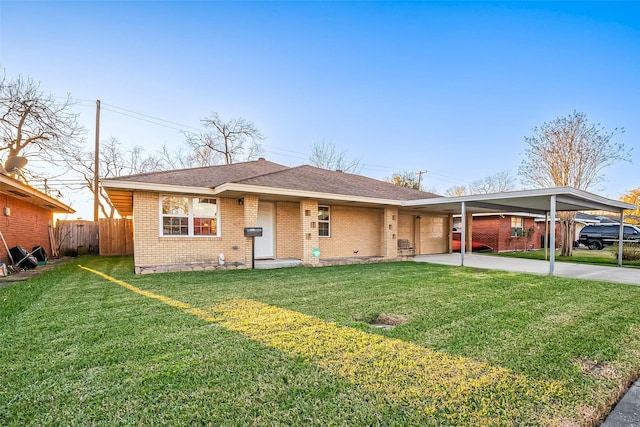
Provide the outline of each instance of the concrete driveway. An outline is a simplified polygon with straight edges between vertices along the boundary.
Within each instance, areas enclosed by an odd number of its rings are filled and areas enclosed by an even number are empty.
[[[636,285],[640,285],[640,268],[614,267],[562,262],[555,261],[554,275],[564,277],[616,282]],[[475,254],[471,253],[464,256],[465,266],[469,267],[548,275],[549,270],[549,261],[533,260]],[[414,261],[455,266],[459,266],[462,258],[458,252],[452,254],[419,255],[415,256]]]

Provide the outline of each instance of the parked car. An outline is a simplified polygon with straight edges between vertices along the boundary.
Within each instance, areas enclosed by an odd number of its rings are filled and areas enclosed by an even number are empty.
[[[597,250],[601,249],[605,246],[617,243],[619,239],[620,224],[601,224],[599,225],[589,225],[584,227],[580,232],[578,243],[582,244],[593,250]],[[640,243],[640,229],[636,226],[625,224],[624,227],[623,242]]]

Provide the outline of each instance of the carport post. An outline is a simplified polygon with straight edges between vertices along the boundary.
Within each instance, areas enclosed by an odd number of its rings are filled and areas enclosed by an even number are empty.
[[[620,212],[620,218],[619,237],[618,258],[618,266],[622,266],[623,247],[624,229],[624,212],[622,209]]]
[[[465,246],[466,240],[466,204],[463,200],[461,203],[461,228],[462,228],[460,237],[461,241],[460,247],[461,259],[461,266],[464,266],[464,255],[466,250]]]
[[[555,242],[556,234],[555,236],[556,228],[556,195],[550,195],[550,217],[549,221],[550,233],[549,245],[550,249],[549,266],[549,274],[552,275],[554,274],[555,248]]]
[[[549,237],[549,212],[545,212],[545,233],[544,237],[545,255],[545,261],[548,260]]]

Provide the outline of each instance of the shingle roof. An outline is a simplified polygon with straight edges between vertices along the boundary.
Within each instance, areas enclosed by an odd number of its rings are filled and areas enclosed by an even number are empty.
[[[396,185],[364,176],[323,169],[307,165],[304,165],[237,181],[237,183],[252,185],[335,194],[398,200],[414,200],[427,198],[438,197],[434,194]]]
[[[439,197],[435,194],[399,186],[364,176],[328,170],[306,165],[291,168],[286,166],[260,159],[256,161],[206,167],[156,172],[119,177],[105,180],[140,182],[164,185],[171,185],[213,188],[225,183],[234,183],[276,188],[334,194],[395,200],[412,200]]]
[[[140,182],[148,183],[213,188],[227,182],[235,182],[252,177],[288,169],[290,169],[286,166],[260,159],[260,160],[224,165],[164,171],[125,176],[106,179],[105,180]]]

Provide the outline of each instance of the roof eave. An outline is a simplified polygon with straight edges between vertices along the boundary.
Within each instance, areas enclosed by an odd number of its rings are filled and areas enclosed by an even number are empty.
[[[215,195],[215,191],[211,188],[194,186],[188,186],[142,182],[136,182],[120,180],[103,180],[102,185],[106,190],[113,189],[139,191],[164,192],[175,193],[203,194],[206,195]]]
[[[304,199],[316,199],[337,201],[362,203],[378,205],[402,206],[402,200],[388,199],[349,195],[290,189],[274,187],[232,183],[225,183],[215,188],[214,191],[216,195],[224,196],[225,193],[245,193],[292,197]]]
[[[26,199],[35,205],[55,213],[66,213],[71,214],[76,213],[74,209],[62,202],[30,186],[5,175],[0,174],[0,185],[8,187],[22,194],[26,195]],[[12,194],[10,190],[8,192],[12,197],[21,198],[23,197],[18,194]]]

